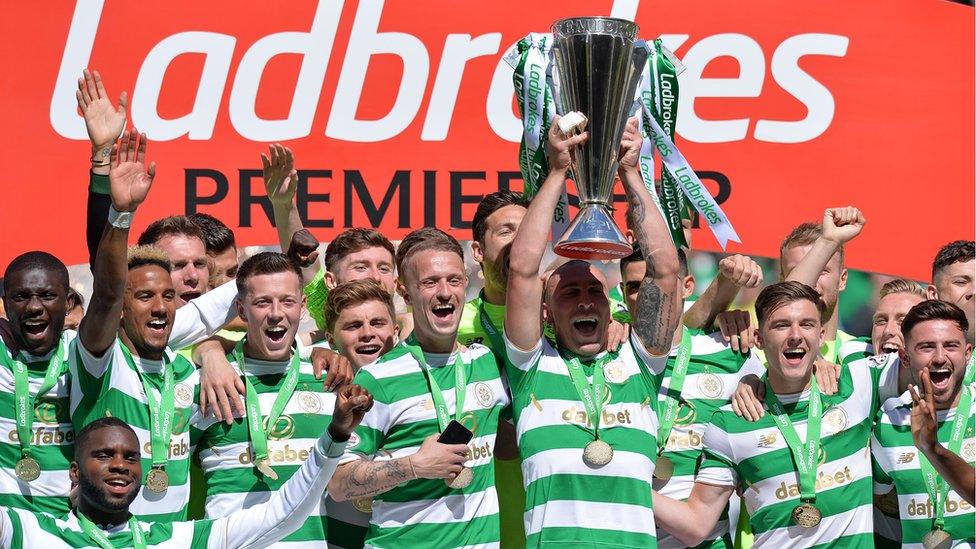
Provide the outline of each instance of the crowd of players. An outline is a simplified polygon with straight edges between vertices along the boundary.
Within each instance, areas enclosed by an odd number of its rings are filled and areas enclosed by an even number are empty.
[[[621,300],[613,300],[603,271],[579,259],[543,265],[553,216],[575,148],[588,137],[551,132],[546,146],[551,170],[532,200],[508,190],[485,195],[473,218],[472,251],[485,285],[470,302],[462,245],[436,227],[414,230],[396,246],[376,229],[347,229],[328,245],[320,268],[315,237],[302,227],[294,202],[298,179],[291,150],[275,144],[261,157],[282,252],[261,252],[239,263],[233,233],[217,219],[203,214],[155,220],[129,248],[131,219],[154,185],[155,164],[147,161],[147,136],[126,128],[126,96],[113,106],[97,73],[84,72],[77,95],[92,144],[87,236],[95,284],[82,318],[63,263],[43,250],[21,254],[5,270],[0,359],[0,547],[655,547],[974,546],[975,408],[973,404],[974,242],[960,239],[937,251],[928,288],[898,278],[882,287],[870,338],[855,338],[837,329],[838,299],[846,279],[843,245],[860,234],[866,220],[855,207],[828,209],[820,223],[797,226],[782,242],[780,281],[764,286],[754,313],[727,310],[740,290],[764,285],[760,266],[744,255],[725,257],[716,280],[691,303],[695,282],[638,170],[641,136],[632,122],[621,140],[618,175],[627,197],[627,227],[636,251],[619,262]],[[317,331],[299,334],[303,309],[315,319]],[[466,443],[441,437],[458,430],[470,433]],[[397,312],[393,294],[400,294],[408,310]]]

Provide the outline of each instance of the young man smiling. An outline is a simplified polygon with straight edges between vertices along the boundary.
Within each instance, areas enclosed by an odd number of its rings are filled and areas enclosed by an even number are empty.
[[[377,404],[357,431],[358,442],[350,446],[329,487],[334,498],[372,500],[372,518],[365,545],[373,547],[427,547],[496,546],[499,542],[498,508],[492,456],[499,416],[510,401],[497,362],[488,349],[476,343],[466,348],[457,343],[457,331],[468,283],[461,248],[456,240],[438,229],[426,228],[411,232],[401,243],[397,253],[398,291],[412,309],[414,332],[374,363],[361,368],[354,381],[375,395]],[[453,419],[469,429],[475,435],[468,444],[442,444],[436,440]]]
[[[324,308],[324,320],[330,347],[350,360],[355,371],[375,361],[392,348],[396,341],[398,330],[396,323],[392,296],[376,281],[369,279],[353,281],[338,285],[330,292]]]

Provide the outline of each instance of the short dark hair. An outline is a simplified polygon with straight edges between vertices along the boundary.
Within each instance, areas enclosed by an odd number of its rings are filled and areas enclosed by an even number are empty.
[[[211,255],[215,255],[231,248],[236,248],[235,236],[232,230],[220,220],[213,216],[205,213],[198,212],[188,216],[191,221],[199,226],[203,235],[203,239],[207,253]]]
[[[903,319],[901,326],[903,338],[907,341],[908,335],[915,326],[922,322],[932,320],[943,320],[955,322],[964,334],[968,332],[969,324],[964,311],[954,304],[939,300],[925,300],[912,307]]]
[[[456,253],[464,261],[463,249],[457,240],[442,230],[432,227],[424,227],[411,232],[401,241],[396,254],[396,265],[399,275],[403,276],[402,266],[408,258],[418,252],[430,250],[443,251]]]
[[[47,252],[41,251],[29,251],[14,258],[6,268],[3,279],[4,296],[10,291],[8,285],[11,276],[16,273],[32,270],[42,270],[52,272],[63,280],[66,291],[69,285],[69,275],[66,267],[63,262],[53,255]]]
[[[301,285],[303,277],[301,268],[296,261],[285,254],[278,252],[260,252],[244,261],[239,268],[236,278],[237,291],[242,295],[246,293],[246,283],[249,278],[257,275],[272,274],[283,272],[292,272],[297,275]]]
[[[344,309],[370,301],[378,301],[387,307],[392,321],[396,323],[396,315],[392,295],[376,281],[372,279],[361,279],[340,284],[329,292],[324,308],[325,329],[330,332],[334,329],[334,324]]]
[[[976,241],[968,240],[956,240],[945,245],[939,250],[933,262],[932,271],[933,283],[937,274],[946,267],[958,262],[967,262],[973,260],[976,255]]]
[[[340,260],[346,256],[369,248],[378,247],[384,248],[390,253],[391,257],[395,257],[395,249],[391,241],[377,230],[369,228],[350,228],[339,233],[333,241],[326,247],[324,262],[327,271],[332,271]]]
[[[644,262],[646,259],[639,244],[636,242],[632,243],[633,252],[620,260],[620,270],[622,279],[627,265],[637,262]],[[681,248],[676,248],[679,264],[679,270],[678,275],[683,278],[689,275],[689,270],[687,256],[686,252]]]
[[[484,238],[487,228],[487,220],[492,214],[506,206],[512,205],[528,207],[529,201],[523,193],[519,193],[508,190],[500,190],[484,196],[477,208],[472,221],[472,231],[473,239],[482,244],[484,243]]]
[[[808,300],[816,305],[821,321],[825,311],[825,304],[814,289],[804,284],[794,281],[789,281],[771,284],[761,291],[755,303],[755,307],[759,325],[763,325],[767,317],[774,311],[784,306],[799,300]]]
[[[94,432],[106,428],[120,428],[129,431],[138,443],[138,437],[133,429],[130,425],[116,417],[112,416],[105,416],[94,420],[86,425],[77,432],[75,440],[75,461],[80,460],[83,456],[83,450],[87,443],[88,439]]]
[[[139,246],[154,245],[165,236],[176,235],[198,238],[205,243],[204,235],[199,225],[192,221],[189,217],[181,215],[174,215],[157,220],[150,224],[139,237],[137,242]]]

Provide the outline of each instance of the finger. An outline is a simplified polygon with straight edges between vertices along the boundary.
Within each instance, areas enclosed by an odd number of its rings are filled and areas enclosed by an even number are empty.
[[[334,363],[327,365],[327,372],[326,377],[323,383],[324,389],[331,392],[333,389],[333,385],[335,381],[337,370],[337,368]]]
[[[238,416],[243,417],[246,413],[243,400],[240,397],[245,394],[246,389],[243,382],[240,378],[235,376],[234,390],[236,388],[237,395],[231,392],[232,398],[230,398],[232,406],[236,412]]]
[[[280,155],[276,144],[272,144],[269,148],[271,157],[272,166],[276,167],[280,166]]]
[[[155,161],[151,161],[149,166],[147,170],[148,176],[149,176],[150,182],[154,181],[156,174],[156,165]]]
[[[225,421],[229,426],[233,421],[233,415],[228,401],[226,392],[221,388],[217,388],[215,391],[218,405]]]
[[[921,377],[924,393],[924,397],[927,408],[934,416],[935,409],[934,398],[934,394],[931,381],[928,370],[926,369],[921,371]]]
[[[77,82],[78,84],[78,91],[80,94],[86,105],[91,102],[91,98],[87,95],[87,89],[85,85],[84,78],[80,77]]]
[[[742,353],[740,345],[740,337],[738,333],[732,333],[728,339],[730,344],[730,348],[737,353]]]
[[[145,160],[147,145],[147,137],[144,132],[138,135],[138,146],[137,150],[136,161],[143,165]]]
[[[260,154],[261,157],[263,169],[266,173],[271,167],[271,163],[268,157],[263,153]]]
[[[755,396],[756,395],[749,395],[746,399],[746,407],[747,413],[746,417],[751,421],[757,421],[762,418],[763,413],[761,404]]]
[[[119,162],[119,147],[118,143],[113,144],[110,156],[110,162],[113,167],[118,166]]]
[[[130,131],[128,144],[127,147],[127,157],[129,161],[135,161],[136,157],[137,143],[139,134],[137,129],[133,127],[132,131]]]
[[[107,94],[105,89],[99,72],[97,70],[93,72],[93,76],[97,97],[102,98],[107,98]]]
[[[92,73],[88,69],[84,69],[83,73],[85,81],[85,88],[89,98],[89,102],[93,101],[94,99],[98,98],[97,92]]]
[[[88,108],[88,103],[85,99],[83,94],[80,90],[76,90],[76,99],[79,107],[83,112]]]
[[[124,91],[120,93],[119,100],[119,106],[117,110],[121,115],[126,115],[128,104],[128,99],[127,92]]]
[[[200,393],[200,413],[204,416],[206,416],[209,402],[208,394],[206,388],[202,387]]]
[[[127,146],[130,132],[128,130],[124,131],[120,140],[118,144],[119,154],[119,163],[127,162],[128,158],[128,151]]]
[[[583,133],[576,135],[565,140],[564,143],[567,147],[573,147],[585,142],[588,138],[588,132],[583,132]]]
[[[738,393],[733,395],[731,403],[731,407],[733,411],[737,416],[742,417],[743,415],[741,406],[741,402],[739,398]]]
[[[316,379],[321,379],[321,375],[323,370],[324,363],[325,361],[320,356],[316,357],[314,352],[312,359],[313,367],[313,374]]]
[[[307,263],[309,266],[315,264],[319,255],[319,254],[318,250],[314,251],[310,254],[309,255],[307,259]]]
[[[922,398],[918,391],[917,387],[913,384],[909,384],[908,389],[913,402],[913,405],[916,406],[920,405]]]
[[[290,169],[292,169],[294,164],[294,159],[292,151],[286,147],[284,148],[285,156],[285,166]]]
[[[218,404],[218,400],[214,388],[208,386],[205,390],[208,395],[208,404],[211,412],[218,421],[223,420],[223,416],[220,409]]]

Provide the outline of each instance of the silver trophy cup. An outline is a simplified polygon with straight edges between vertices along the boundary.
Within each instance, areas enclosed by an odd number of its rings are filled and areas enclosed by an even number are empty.
[[[572,171],[580,201],[581,210],[555,245],[555,252],[561,256],[580,259],[618,259],[632,253],[632,246],[615,224],[610,213],[610,201],[617,170],[620,141],[635,98],[636,91],[648,54],[645,44],[636,40],[638,25],[628,20],[598,17],[560,19],[552,26],[555,67],[554,75],[557,112],[561,115],[577,110],[587,117],[588,141],[575,149]]]

